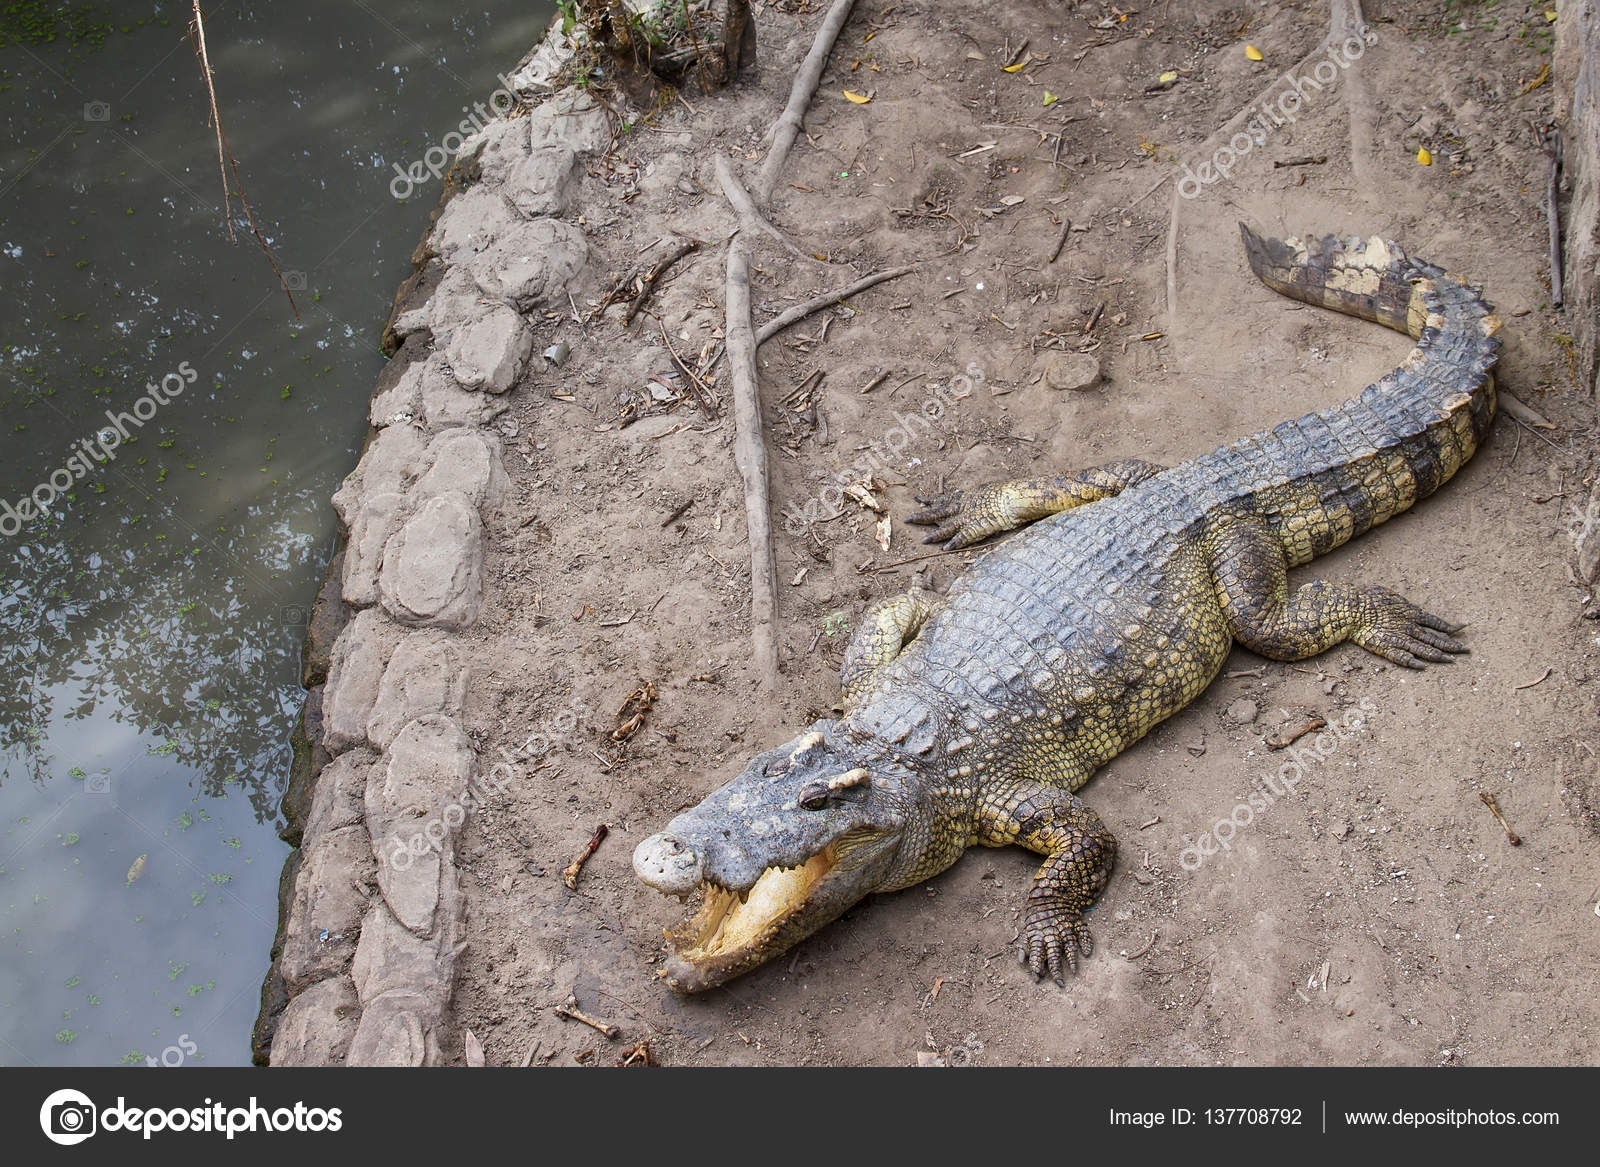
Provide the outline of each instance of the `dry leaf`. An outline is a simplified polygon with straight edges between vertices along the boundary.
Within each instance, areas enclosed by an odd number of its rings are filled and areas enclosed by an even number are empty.
[[[1550,64],[1544,63],[1535,78],[1527,84],[1519,91],[1518,96],[1524,95],[1542,86],[1550,79]]]
[[[1420,147],[1415,158],[1420,165],[1428,166],[1432,164],[1432,154],[1424,147]]]
[[[1052,93],[1046,90],[1043,99],[1043,106],[1048,107],[1056,103],[1059,99],[1058,95]]]
[[[1033,59],[1032,55],[1030,54],[1021,61],[1011,65],[1004,66],[1004,71],[1008,73],[1014,73],[1018,72],[1029,64]]]
[[[485,1054],[480,1042],[470,1030],[466,1030],[464,1042],[465,1050],[465,1062],[468,1067],[486,1067]]]
[[[871,101],[872,97],[870,93],[865,95],[848,90],[844,90],[843,95],[846,99],[856,104],[865,104]]]
[[[844,495],[861,505],[877,513],[882,514],[886,513],[886,504],[873,493],[873,489],[877,484],[871,480],[867,479],[853,483],[844,489]]]
[[[1178,72],[1174,70],[1164,71],[1159,77],[1158,81],[1163,84],[1170,84],[1174,83],[1178,80],[1179,76]]]
[[[1244,50],[1246,57],[1251,60],[1258,62],[1264,60],[1263,54],[1253,45],[1247,44]]]
[[[876,522],[876,532],[877,540],[882,551],[889,552],[891,544],[891,520],[888,515],[884,515]]]

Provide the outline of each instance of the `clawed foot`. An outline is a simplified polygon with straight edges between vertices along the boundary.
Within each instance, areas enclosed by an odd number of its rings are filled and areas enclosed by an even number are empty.
[[[1030,907],[1018,939],[1017,954],[1019,960],[1037,980],[1048,972],[1059,986],[1065,986],[1063,965],[1076,975],[1078,952],[1086,958],[1092,955],[1094,943],[1078,911],[1058,905],[1037,904]]]
[[[1380,605],[1379,614],[1370,622],[1370,626],[1355,633],[1351,639],[1373,653],[1404,667],[1421,670],[1426,662],[1448,663],[1454,654],[1468,653],[1469,647],[1451,635],[1465,626],[1451,623],[1431,614],[1387,589],[1374,589],[1373,599]]]
[[[935,530],[923,538],[924,544],[943,543],[946,550],[957,550],[974,544],[1013,525],[1000,492],[1002,484],[991,484],[968,491],[952,491],[934,496],[916,496],[916,501],[924,505],[922,509],[906,517],[906,521],[913,524],[935,526]]]

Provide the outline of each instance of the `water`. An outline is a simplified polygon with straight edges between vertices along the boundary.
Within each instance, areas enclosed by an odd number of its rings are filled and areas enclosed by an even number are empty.
[[[433,181],[399,204],[389,181],[461,120],[460,106],[483,99],[548,22],[550,5],[481,0],[466,12],[449,3],[210,3],[206,31],[225,128],[259,227],[297,293],[298,321],[234,200],[235,246],[228,242],[206,91],[186,35],[187,3],[78,6],[73,23],[55,22],[56,5],[35,0],[0,18],[0,565],[0,1064],[245,1064],[276,915],[276,883],[288,850],[276,837],[298,686],[303,619],[335,537],[329,496],[356,461],[370,388],[382,364],[378,333],[439,190]],[[40,485],[41,517],[20,505]]]

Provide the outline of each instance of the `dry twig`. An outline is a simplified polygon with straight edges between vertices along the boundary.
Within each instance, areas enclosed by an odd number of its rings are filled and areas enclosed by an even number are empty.
[[[1493,794],[1486,792],[1480,792],[1480,797],[1506,833],[1508,840],[1512,846],[1521,846],[1522,839],[1515,833],[1504,818]]]
[[[231,169],[253,235],[277,277],[298,320],[300,315],[292,293],[271,249],[261,234],[248,201],[236,159],[228,146],[220,115],[205,37],[204,20],[199,0],[192,0],[193,17],[190,29],[208,93],[210,111],[216,134],[220,176],[224,198],[224,220],[230,242],[235,242],[236,238],[231,216],[231,204],[228,173]]]

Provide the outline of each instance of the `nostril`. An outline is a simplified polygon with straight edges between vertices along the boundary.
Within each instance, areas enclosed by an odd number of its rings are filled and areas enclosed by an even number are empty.
[[[639,844],[634,855],[635,871],[644,881],[664,890],[677,891],[681,886],[690,885],[698,881],[700,858],[687,844],[674,836],[663,833],[650,837]]]

